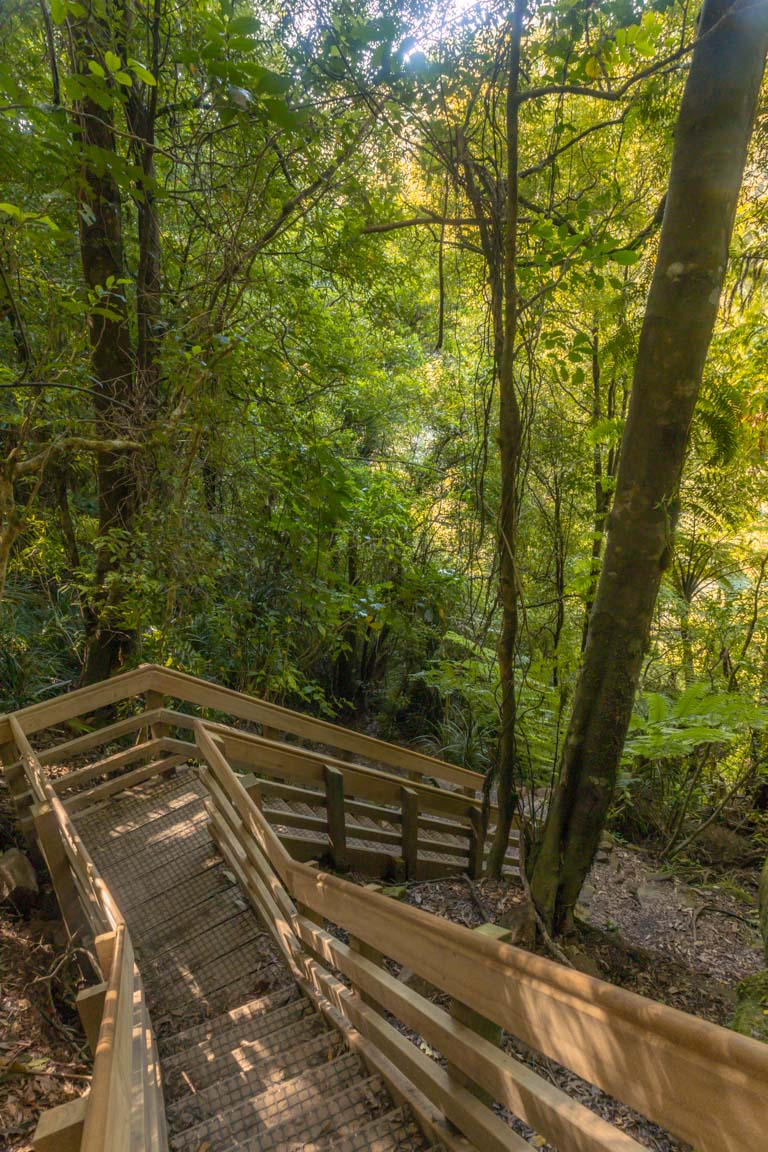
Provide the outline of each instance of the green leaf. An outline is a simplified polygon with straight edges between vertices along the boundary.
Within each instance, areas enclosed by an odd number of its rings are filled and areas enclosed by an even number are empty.
[[[128,66],[135,75],[148,86],[153,87],[157,86],[157,81],[151,71],[138,61],[134,59],[128,59]]]
[[[668,711],[668,701],[661,694],[653,693],[648,695],[647,699],[648,709],[648,719],[650,723],[658,723],[667,717]]]
[[[67,14],[67,7],[66,0],[50,0],[50,10],[53,21],[57,24],[61,24],[65,21]]]
[[[640,259],[640,255],[636,250],[620,250],[610,253],[610,259],[623,266],[630,266],[636,264]]]
[[[244,34],[246,35],[255,33],[259,31],[261,26],[260,21],[255,16],[241,16],[232,20],[229,25],[229,32],[236,34]]]
[[[91,73],[98,77],[103,78],[105,77],[105,70],[96,60],[88,60],[88,67]]]
[[[120,84],[127,87],[132,86],[133,82],[132,77],[126,72],[121,70],[114,73],[114,79]]]
[[[107,50],[105,54],[105,62],[110,72],[113,73],[117,72],[121,67],[121,58],[109,50]]]
[[[18,220],[23,221],[24,217],[24,212],[17,206],[7,202],[0,202],[0,211]]]

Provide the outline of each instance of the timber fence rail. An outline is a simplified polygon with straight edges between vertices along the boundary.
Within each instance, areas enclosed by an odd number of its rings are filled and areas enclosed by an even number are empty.
[[[167,1152],[168,1144],[156,1044],[128,929],[121,913],[28,740],[16,716],[9,717],[9,730],[32,801],[29,807],[40,850],[46,862],[70,937],[85,948],[93,943],[93,965],[103,980],[78,996],[78,1006],[94,1057],[90,1091],[86,1096],[42,1114],[33,1140],[36,1152],[60,1152],[65,1148],[76,1148],[83,1152]]]
[[[188,707],[204,712],[231,765],[249,774],[249,790],[272,822],[280,826],[282,839],[295,857],[305,860],[328,856],[336,868],[355,867],[374,875],[423,880],[461,871],[476,879],[482,875],[487,838],[483,816],[482,779],[477,774],[425,755],[333,725],[172,670],[146,665],[97,685],[20,710],[12,717],[25,736],[44,742],[51,729],[109,706],[143,704],[142,710],[78,736],[38,749],[40,766],[65,765],[99,748],[135,737],[135,742],[55,778],[51,786],[69,812],[77,812],[199,755],[190,737],[196,716],[180,709]],[[8,717],[0,717],[0,751],[6,764],[5,773],[24,831],[32,831],[32,792],[19,758]],[[261,734],[217,722],[221,716],[261,727]],[[507,870],[515,872],[517,830],[512,831]],[[280,739],[280,735],[332,749],[329,754]],[[351,754],[366,758],[368,765],[350,761]],[[488,806],[487,818],[495,821],[495,807]]]
[[[228,865],[278,943],[299,981],[317,997],[320,1008],[355,1028],[482,1152],[521,1152],[532,1147],[490,1107],[496,1101],[564,1152],[640,1152],[641,1145],[504,1052],[487,1038],[494,1028],[505,1030],[703,1152],[737,1152],[765,1147],[768,1130],[768,1046],[400,903],[293,860],[226,759],[215,733],[199,721],[195,726],[196,742],[208,766],[204,774],[212,833]],[[451,1011],[441,1009],[385,969],[385,957],[409,969],[451,999]],[[392,1018],[444,1058],[445,1065],[433,1059],[391,1022]],[[324,925],[344,931],[346,943]]]

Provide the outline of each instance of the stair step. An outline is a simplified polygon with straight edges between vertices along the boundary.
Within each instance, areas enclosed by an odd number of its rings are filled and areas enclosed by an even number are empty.
[[[239,911],[233,907],[231,917],[210,930],[181,941],[170,948],[155,960],[144,960],[142,968],[146,981],[150,981],[158,987],[174,983],[179,977],[179,972],[188,972],[196,977],[217,962],[219,958],[251,942],[264,935],[264,930],[250,910]]]
[[[230,1070],[198,1092],[183,1081],[169,1084],[164,1081],[167,1120],[171,1129],[177,1131],[188,1126],[187,1115],[192,1116],[194,1122],[199,1122],[200,1113],[194,1111],[205,1092],[206,1102],[216,1097],[238,1099],[245,1095],[260,1094],[315,1067],[331,1063],[345,1052],[341,1033],[334,1030],[297,1045],[280,1056],[273,1055],[250,1067],[237,1071]],[[207,1091],[213,1087],[219,1088],[218,1093]],[[207,1110],[210,1104],[204,1104]],[[189,1112],[185,1111],[189,1104]]]
[[[181,964],[173,966],[167,975],[159,976],[157,972],[147,971],[145,975],[145,985],[152,1012],[160,1004],[160,1012],[197,1008],[200,1013],[199,1019],[218,1015],[259,993],[258,981],[270,959],[275,959],[272,938],[268,933],[259,931],[254,920],[255,935],[223,955],[193,969]],[[250,987],[243,987],[243,982],[247,983],[250,977]]]
[[[342,1136],[337,1139],[333,1137],[317,1145],[317,1152],[420,1152],[425,1148],[426,1142],[414,1121],[403,1109],[397,1108],[372,1121],[351,1134]],[[303,1144],[285,1144],[279,1152],[303,1152]]]
[[[282,987],[284,983],[285,971],[281,964],[273,957],[267,962],[263,962],[258,970],[247,970],[237,976],[231,975],[227,984],[220,991],[198,1000],[186,998],[182,1000],[170,1001],[162,996],[154,995],[150,987],[145,986],[151,1018],[158,1021],[158,1027],[172,1032],[208,1023],[213,1019],[246,1002],[264,995],[273,990],[277,982]]]
[[[352,1134],[376,1117],[384,1114],[392,1107],[384,1086],[379,1077],[361,1078],[338,1091],[330,1084],[311,1085],[305,1073],[286,1083],[283,1097],[269,1103],[270,1092],[248,1097],[171,1139],[172,1152],[196,1152],[208,1142],[214,1147],[226,1147],[228,1143],[244,1142],[244,1148],[254,1152],[275,1152],[289,1142],[300,1138],[307,1143],[313,1143],[334,1134]]]
[[[262,1117],[270,1110],[279,1108],[282,1100],[291,1103],[306,1090],[311,1092],[315,1086],[327,1094],[338,1092],[350,1084],[366,1077],[361,1062],[355,1054],[347,1051],[340,1044],[340,1054],[329,1060],[316,1064],[307,1063],[308,1055],[304,1052],[305,1064],[287,1078],[264,1086],[264,1070],[237,1074],[213,1084],[200,1092],[190,1094],[168,1108],[167,1113],[170,1133],[181,1133],[215,1115],[236,1106],[241,1100],[259,1098],[259,1113]],[[293,1055],[289,1054],[286,1070],[295,1063]]]
[[[265,1089],[273,1082],[284,1079],[305,1067],[296,1061],[306,1052],[306,1058],[316,1064],[338,1055],[340,1034],[329,1032],[322,1017],[316,1014],[306,1019],[301,1019],[279,1030],[255,1040],[245,1040],[230,1050],[218,1056],[207,1056],[196,1050],[189,1062],[175,1059],[174,1067],[163,1066],[163,1078],[167,1100],[177,1100],[189,1093],[199,1092],[217,1082],[235,1076],[253,1075],[254,1082],[253,1093]]]
[[[290,1027],[299,1025],[317,1014],[307,1000],[300,998],[274,1010],[242,1021],[226,1022],[208,1036],[204,1036],[169,1054],[163,1061],[163,1068],[166,1075],[179,1068],[189,1071],[227,1055],[233,1051],[258,1042]]]
[[[249,1022],[273,1013],[302,998],[298,989],[293,983],[259,998],[253,999],[211,1019],[160,1039],[157,1044],[161,1058],[165,1058],[177,1052],[188,1050],[199,1042],[209,1041],[215,1036],[222,1035],[230,1028],[245,1028]]]

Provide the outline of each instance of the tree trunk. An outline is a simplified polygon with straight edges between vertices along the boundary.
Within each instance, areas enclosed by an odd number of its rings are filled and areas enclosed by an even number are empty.
[[[764,68],[768,35],[768,4],[742,0],[704,0],[700,28],[678,120],[663,227],[641,335],[605,553],[558,783],[534,861],[531,886],[534,899],[549,929],[566,929],[584,880],[590,868],[609,809],[661,577],[670,560],[678,508],[680,478],[695,405],[720,298],[735,213]]]
[[[125,287],[116,282],[125,276],[120,192],[112,170],[104,158],[115,153],[112,108],[104,109],[89,97],[84,97],[77,107],[80,151],[80,170],[77,184],[81,258],[85,281],[95,301],[88,318],[97,435],[105,439],[132,438],[133,363]],[[135,482],[131,452],[109,450],[97,455],[97,475],[100,546],[96,558],[95,585],[91,600],[93,624],[89,635],[83,683],[90,683],[110,676],[131,640],[122,620],[119,552],[131,528],[135,502]],[[97,19],[85,17],[70,20],[76,70],[88,76],[87,60],[99,57],[97,42],[108,37],[107,30]]]
[[[590,617],[599,576],[606,517],[609,509],[609,497],[604,481],[603,456],[600,444],[596,441],[593,447],[594,514],[590,561],[590,572],[589,583],[585,605],[581,645],[581,652],[585,650]],[[599,332],[595,323],[592,330],[592,379],[593,389],[592,426],[596,429],[602,417],[601,378],[599,356]],[[605,477],[612,477],[612,455],[610,452]],[[613,416],[611,391],[609,393],[608,418]]]
[[[518,483],[522,445],[522,422],[514,375],[518,311],[517,280],[519,106],[518,98],[522,35],[527,0],[515,0],[512,19],[506,116],[507,176],[505,225],[503,241],[503,310],[501,352],[498,372],[499,394],[499,439],[501,474],[501,503],[498,532],[500,595],[502,614],[502,628],[497,651],[501,691],[501,726],[497,778],[498,819],[488,858],[487,871],[490,877],[501,877],[512,822],[517,804],[517,704],[514,661],[519,625],[518,611],[519,595],[517,564]]]

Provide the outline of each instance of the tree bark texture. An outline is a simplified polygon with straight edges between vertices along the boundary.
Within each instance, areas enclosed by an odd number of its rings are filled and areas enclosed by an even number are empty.
[[[661,577],[670,560],[678,511],[679,487],[691,423],[719,303],[735,214],[768,46],[768,2],[704,0],[699,33],[679,113],[662,232],[642,328],[606,546],[557,787],[534,860],[531,887],[536,905],[550,929],[565,929],[595,854],[610,805]]]
[[[97,435],[106,440],[130,436],[134,371],[125,285],[116,282],[125,276],[120,191],[108,158],[115,153],[112,108],[104,109],[88,95],[79,101],[77,111],[80,160],[77,189],[81,261],[92,304],[88,319]],[[131,639],[121,619],[120,550],[130,532],[136,500],[132,453],[119,450],[98,453],[97,474],[100,544],[97,552],[90,631],[83,680],[87,684],[110,676]],[[70,20],[75,72],[88,76],[87,60],[99,58],[98,43],[109,34],[97,19],[86,16]]]

